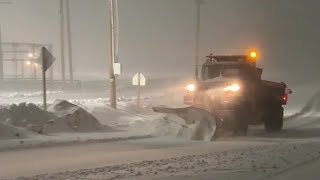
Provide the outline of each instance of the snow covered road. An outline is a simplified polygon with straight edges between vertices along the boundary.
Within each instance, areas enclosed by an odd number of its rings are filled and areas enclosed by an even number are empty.
[[[0,173],[2,178],[25,176],[31,176],[39,174],[66,171],[70,171],[80,169],[108,166],[144,161],[151,161],[163,159],[167,159],[184,156],[193,155],[200,155],[215,152],[221,152],[233,149],[239,149],[249,147],[247,146],[254,147],[259,145],[263,145],[266,143],[252,142],[244,144],[241,142],[224,142],[224,141],[212,143],[213,142],[201,142],[178,139],[156,138],[150,139],[107,143],[87,144],[46,148],[31,149],[22,151],[21,150],[4,152],[0,153],[1,164]]]
[[[304,163],[301,164],[297,166],[282,172],[276,173],[273,177],[269,177],[272,178],[274,180],[281,180],[288,179],[292,180],[297,179],[304,179],[308,180],[315,179],[319,179],[320,175],[319,166],[320,168],[320,162],[319,158],[315,159],[315,160]]]
[[[46,179],[66,179],[74,180],[78,179],[101,180],[117,179],[132,180],[147,180],[151,179],[162,180],[203,179],[210,180],[214,178],[219,180],[230,179],[256,180],[271,179],[299,179],[308,177],[304,179],[317,179],[320,155],[320,121],[319,110],[320,105],[318,101],[311,106],[315,108],[287,119],[283,131],[278,133],[266,133],[262,126],[250,127],[248,137],[239,137],[221,138],[216,141],[194,141],[161,134],[157,137],[152,136],[142,139],[123,139],[119,141],[99,141],[61,144],[58,146],[22,148],[14,150],[0,152],[0,179]],[[112,112],[104,108],[87,108],[104,124],[110,124],[114,127],[123,127],[126,123],[131,129],[127,127],[128,132],[136,133],[132,129],[148,134],[153,131],[155,127],[160,127],[162,131],[169,126],[155,126],[153,119],[145,119],[145,117],[160,118],[148,113],[144,116],[135,117],[127,106],[125,112]],[[83,134],[89,137],[100,134]],[[308,176],[302,176],[304,171],[308,171]],[[114,123],[105,117],[115,119]],[[109,132],[114,134],[123,132]],[[79,136],[74,134],[72,138]],[[111,136],[106,133],[106,137]]]
[[[290,173],[284,173],[294,168],[306,165],[320,158],[320,130],[315,127],[317,116],[309,116],[308,118],[302,119],[293,119],[286,122],[288,128],[281,133],[271,134],[265,133],[261,127],[252,129],[248,137],[227,138],[212,142],[198,141],[193,141],[171,137],[163,137],[104,143],[99,143],[79,144],[47,148],[40,148],[2,152],[0,154],[1,163],[0,172],[1,178],[38,179],[130,179],[142,180],[153,179],[165,180],[194,179],[212,179],[213,176],[219,179],[266,179],[284,177],[291,177]],[[307,124],[314,123],[312,125],[297,127],[292,124],[303,121]],[[315,167],[318,164],[309,166]]]

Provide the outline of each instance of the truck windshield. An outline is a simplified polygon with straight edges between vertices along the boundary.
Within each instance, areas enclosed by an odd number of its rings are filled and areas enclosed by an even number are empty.
[[[203,72],[203,79],[205,80],[212,79],[216,78],[220,76],[225,77],[235,77],[239,76],[240,72],[240,70],[239,66],[231,65],[216,65],[212,66],[208,66],[204,67]]]

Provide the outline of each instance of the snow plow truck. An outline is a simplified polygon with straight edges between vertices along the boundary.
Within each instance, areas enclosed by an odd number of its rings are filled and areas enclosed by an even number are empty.
[[[186,86],[186,93],[184,96],[184,104],[187,106],[180,108],[173,108],[162,106],[153,107],[153,111],[161,113],[170,113],[175,114],[185,120],[186,125],[197,124],[198,134],[205,127],[213,132],[211,138],[212,140],[219,137],[224,136],[228,134],[232,136],[243,136],[247,135],[248,127],[250,125],[264,124],[264,127],[267,132],[281,131],[283,126],[283,106],[287,104],[288,99],[288,95],[292,93],[285,83],[268,81],[261,79],[263,70],[256,65],[258,55],[256,51],[252,51],[247,55],[216,55],[210,54],[207,58],[205,62],[200,68],[200,73],[196,75],[197,77],[194,82]],[[204,137],[197,135],[199,140]]]

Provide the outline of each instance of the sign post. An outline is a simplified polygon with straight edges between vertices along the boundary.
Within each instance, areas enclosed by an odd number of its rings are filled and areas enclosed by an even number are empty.
[[[37,59],[37,64],[43,65],[42,66],[42,75],[43,93],[43,106],[44,110],[47,110],[47,106],[46,83],[46,72],[52,65],[55,60],[55,57],[44,47],[42,47],[41,50],[40,55]]]
[[[133,85],[136,86],[137,86],[137,111],[141,110],[140,109],[141,90],[141,86],[145,86],[146,84],[146,80],[145,76],[141,73],[140,72],[136,74],[133,78]]]
[[[46,72],[45,68],[42,68],[42,77],[43,91],[43,107],[46,112],[47,109],[47,101],[46,86]],[[44,59],[43,62],[44,64]]]
[[[141,79],[140,74],[141,74],[139,71],[138,75],[138,79],[137,94],[137,111],[141,110],[140,109],[140,91],[141,83]]]

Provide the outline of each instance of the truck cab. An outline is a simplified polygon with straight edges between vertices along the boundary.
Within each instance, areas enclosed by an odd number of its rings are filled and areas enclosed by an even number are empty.
[[[221,56],[214,56],[210,54],[205,62],[201,67],[201,72],[196,82],[193,84],[188,85],[187,92],[185,98],[185,104],[195,104],[204,103],[200,100],[207,95],[212,96],[213,94],[217,97],[218,96],[223,96],[227,94],[238,97],[245,96],[253,91],[255,83],[261,80],[262,69],[256,67],[256,63],[249,57],[245,55]],[[239,101],[234,100],[233,103],[238,103]],[[227,102],[230,104],[230,100],[224,102]],[[212,111],[212,109],[207,109],[208,111]],[[216,101],[215,104],[219,104]]]
[[[246,56],[214,56],[210,55],[206,61],[202,66],[201,75],[201,80],[204,81],[212,80],[220,77],[229,78],[236,78],[246,80],[254,80],[256,76],[256,70],[255,63],[250,63]]]

